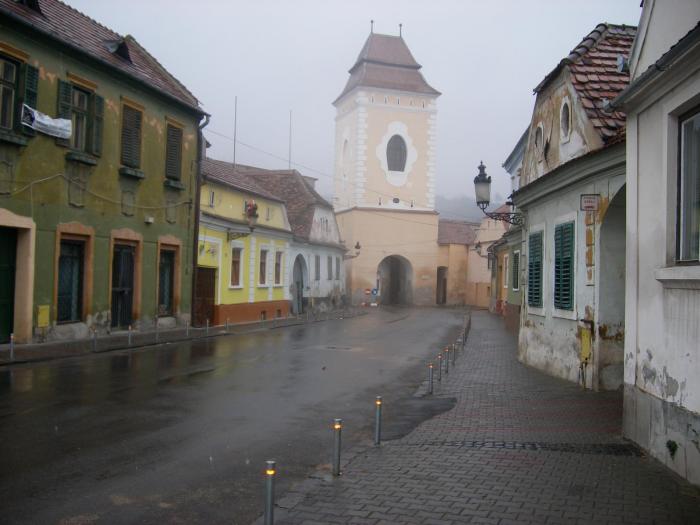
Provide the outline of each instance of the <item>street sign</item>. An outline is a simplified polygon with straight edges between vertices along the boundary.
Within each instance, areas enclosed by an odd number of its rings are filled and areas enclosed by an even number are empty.
[[[367,288],[364,291],[365,295],[370,295],[371,293],[371,289]]]
[[[373,290],[372,288],[371,294],[374,296],[378,295],[378,290],[379,289],[375,288]]]
[[[581,211],[598,211],[599,207],[600,195],[598,194],[581,194],[580,199],[580,207]]]

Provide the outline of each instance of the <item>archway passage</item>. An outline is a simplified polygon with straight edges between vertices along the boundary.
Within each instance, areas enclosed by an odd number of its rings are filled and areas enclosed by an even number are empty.
[[[303,313],[304,309],[304,299],[303,295],[304,289],[308,280],[308,272],[306,263],[303,256],[300,254],[296,256],[293,267],[292,284],[292,312],[296,315]]]
[[[598,371],[599,375],[598,382],[601,388],[607,390],[618,389],[622,384],[623,380],[625,301],[625,279],[626,209],[625,205],[626,197],[625,185],[623,186],[610,202],[600,227],[600,248],[599,299],[597,321]]]
[[[385,305],[407,305],[412,304],[413,272],[410,262],[404,257],[397,255],[392,255],[383,259],[378,266],[378,293],[381,303]]]

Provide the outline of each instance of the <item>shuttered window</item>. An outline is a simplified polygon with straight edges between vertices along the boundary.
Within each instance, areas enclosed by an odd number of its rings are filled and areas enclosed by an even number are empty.
[[[543,252],[543,234],[541,231],[529,235],[528,243],[529,249],[528,258],[528,274],[527,293],[529,306],[541,308],[543,304],[542,299],[542,274]]]
[[[554,304],[555,308],[566,310],[573,310],[574,278],[574,222],[568,223],[560,224],[555,227],[555,245],[554,249],[555,261]]]
[[[230,285],[233,287],[237,287],[241,285],[241,270],[242,248],[238,247],[234,247],[232,250],[231,268]]]
[[[104,99],[95,93],[75,86],[69,82],[58,80],[58,87],[57,112],[59,118],[72,120],[72,139],[55,139],[58,144],[80,151],[100,156],[102,152],[102,146],[104,111]]]
[[[515,292],[519,289],[519,283],[520,261],[520,253],[521,252],[517,251],[513,253],[512,274],[512,287]]]
[[[267,281],[266,279],[267,275],[267,264],[268,250],[264,249],[260,249],[259,272],[259,285],[265,285]]]
[[[22,105],[26,104],[28,106],[34,109],[37,109],[38,90],[39,72],[38,68],[24,63],[21,67],[22,77],[22,92],[23,96]],[[18,126],[25,135],[34,136],[36,132],[33,128],[21,124],[21,119],[17,119]],[[24,117],[23,107],[19,107],[17,113],[23,117]]]
[[[123,104],[122,109],[121,155],[121,163],[125,166],[133,168],[140,168],[141,150],[141,141],[142,111]]]
[[[173,180],[181,180],[182,149],[182,143],[183,133],[181,128],[167,123],[167,134],[165,172],[166,178]]]

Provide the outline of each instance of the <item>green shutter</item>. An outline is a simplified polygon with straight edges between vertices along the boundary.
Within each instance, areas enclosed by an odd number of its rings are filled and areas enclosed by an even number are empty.
[[[555,226],[555,250],[554,302],[555,308],[567,310],[573,310],[574,277],[573,273],[574,269],[574,223],[571,222]]]
[[[91,98],[93,103],[92,114],[90,149],[91,153],[97,156],[100,156],[102,152],[103,134],[104,110],[104,98],[96,94],[93,94]]]
[[[528,246],[529,246],[528,261],[528,305],[534,307],[542,307],[542,272],[543,250],[543,236],[542,231],[529,235]]]
[[[169,124],[167,125],[166,150],[165,175],[167,179],[180,180],[181,176],[182,148],[182,139],[183,133],[181,128]]]
[[[138,110],[125,105],[122,108],[121,161],[123,165],[136,169],[140,168],[141,139],[142,112]]]
[[[512,264],[512,286],[513,290],[517,290],[519,287],[519,266],[520,252],[516,253],[513,253],[512,258],[513,263]]]
[[[59,118],[71,120],[72,102],[72,85],[69,83],[58,79],[57,119]],[[70,139],[56,139],[56,143],[62,146],[70,146]]]
[[[21,76],[23,84],[22,95],[22,103],[34,109],[37,109],[39,70],[37,68],[28,64],[23,64],[22,69]],[[19,112],[20,118],[16,119],[18,126],[25,135],[34,136],[36,133],[34,129],[21,124],[22,107],[20,104]]]

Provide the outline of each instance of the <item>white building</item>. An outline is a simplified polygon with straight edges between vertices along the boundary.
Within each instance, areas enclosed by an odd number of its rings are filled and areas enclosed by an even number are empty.
[[[628,88],[612,102],[613,109],[620,108],[627,113],[627,249],[624,384],[625,388],[624,434],[693,483],[700,484],[700,23],[700,2],[693,0],[662,1],[645,0],[637,37],[633,45],[629,63],[631,82]]]

